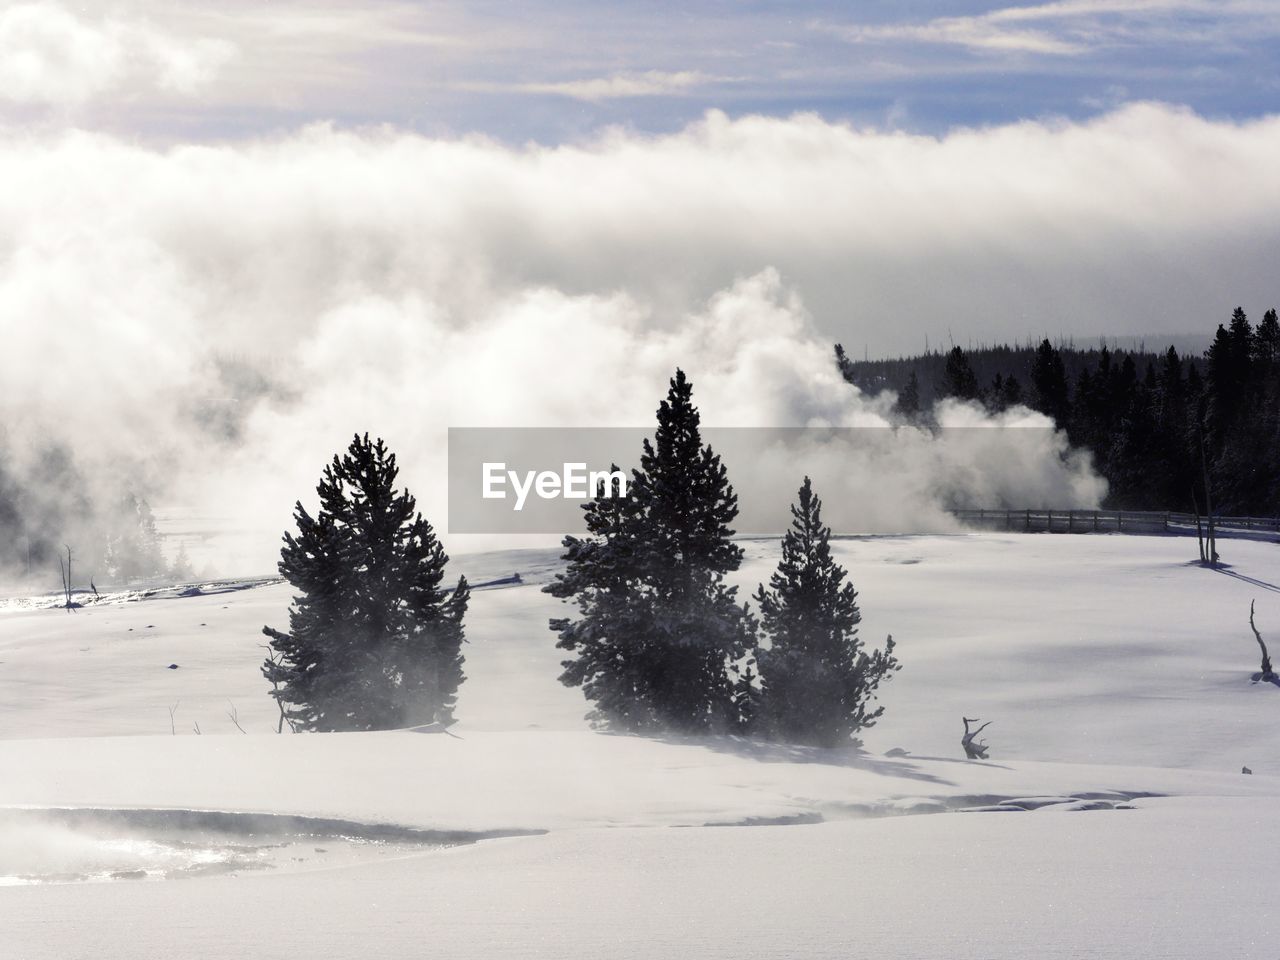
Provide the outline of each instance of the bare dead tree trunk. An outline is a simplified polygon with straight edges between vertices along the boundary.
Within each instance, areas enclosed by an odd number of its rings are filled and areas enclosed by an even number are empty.
[[[72,550],[69,545],[65,545],[67,554],[66,558],[65,567],[61,557],[59,557],[60,571],[62,575],[62,579],[64,596],[64,607],[69,613],[73,609],[71,584],[72,580]]]
[[[175,715],[177,709],[180,704],[180,700],[168,708],[171,724],[171,735],[176,735]]]
[[[1207,559],[1200,511],[1198,500],[1194,488],[1194,483],[1191,484],[1191,491],[1196,525],[1199,554],[1201,564],[1205,563]]]
[[[980,723],[980,718],[962,718],[965,730],[961,743],[968,759],[988,759],[987,752],[988,747],[985,741],[979,741],[975,739],[992,721],[983,724],[970,732],[970,724]]]
[[[1213,512],[1211,488],[1203,435],[1203,426],[1199,419],[1197,423],[1199,448],[1202,470],[1202,477],[1206,500],[1206,514],[1208,530],[1208,563],[1211,568],[1216,568],[1219,557],[1216,548],[1216,535]]]
[[[1261,672],[1258,679],[1268,682],[1277,682],[1278,678],[1273,669],[1268,650],[1255,624],[1254,617],[1254,609],[1255,601],[1251,601],[1249,623],[1253,633],[1261,650],[1262,657],[1261,666]]]

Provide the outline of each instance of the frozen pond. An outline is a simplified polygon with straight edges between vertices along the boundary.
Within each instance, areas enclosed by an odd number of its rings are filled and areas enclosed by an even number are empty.
[[[319,818],[188,810],[94,809],[0,809],[0,886],[58,883],[164,880],[268,870],[298,871],[345,866],[378,859],[421,855],[427,851],[506,834],[433,831]]]

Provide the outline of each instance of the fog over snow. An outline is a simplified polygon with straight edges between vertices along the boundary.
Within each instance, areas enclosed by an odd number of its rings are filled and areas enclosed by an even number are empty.
[[[717,112],[673,135],[648,136],[613,130],[579,145],[509,147],[479,136],[441,140],[389,129],[344,132],[328,124],[235,144],[150,147],[98,132],[10,132],[0,153],[1,314],[7,347],[0,359],[13,446],[61,438],[89,468],[127,472],[158,501],[261,521],[277,532],[293,499],[309,491],[321,465],[356,430],[384,434],[407,465],[406,479],[433,512],[444,509],[439,466],[446,426],[645,425],[677,363],[688,371],[710,426],[884,424],[888,398],[861,397],[836,374],[830,344],[840,339],[851,352],[913,350],[969,335],[1018,339],[1101,330],[1202,330],[1237,302],[1261,310],[1280,235],[1280,121],[1215,122],[1175,108],[1143,103],[1082,123],[1028,122],[936,137],[874,132],[809,116],[729,118]],[[1068,475],[1063,502],[1089,506],[1103,491]]]
[[[1031,5],[810,3],[732,11],[714,3],[634,5],[342,2],[272,4],[125,1],[103,8],[27,0],[0,8],[0,355],[6,447],[17,472],[49,445],[64,445],[92,486],[129,486],[162,507],[221,518],[246,534],[233,568],[267,566],[293,499],[310,491],[321,464],[357,430],[382,434],[401,455],[407,481],[438,522],[444,506],[442,457],[447,426],[645,425],[677,363],[687,369],[709,426],[884,425],[891,398],[863,397],[836,376],[830,346],[840,341],[854,358],[986,342],[1133,335],[1158,348],[1173,334],[1204,336],[1239,303],[1255,318],[1276,300],[1270,281],[1280,245],[1280,122],[1275,113],[1272,45],[1280,24],[1272,4],[1189,0]],[[1105,492],[1081,459],[1001,476],[911,435],[899,461],[821,476],[835,523],[845,529],[944,529],[947,498],[983,502],[1000,486],[1014,501],[1092,506]],[[948,408],[943,424],[988,424],[978,411]],[[871,493],[885,473],[915,479]],[[1012,423],[1047,425],[1015,412]]]
[[[1280,611],[1274,532],[1238,518],[1196,547],[1186,524],[1137,535],[1130,506],[1175,510],[1201,481],[1219,513],[1263,499],[1272,333],[1222,349],[1207,390],[1210,439],[1191,449],[1200,419],[1173,377],[1135,389],[1076,392],[1071,422],[1082,452],[1041,412],[945,400],[913,421],[842,379],[833,355],[888,357],[999,343],[1204,343],[1238,304],[1255,322],[1280,300],[1280,4],[1271,0],[800,0],[784,3],[441,0],[12,0],[0,3],[0,548],[0,952],[26,958],[424,956],[1018,958],[1273,958],[1280,744],[1270,663]],[[450,427],[621,427],[647,430],[679,366],[743,506],[728,584],[743,601],[785,563],[774,593],[751,596],[763,634],[718,594],[720,544],[688,551],[687,518],[709,528],[716,477],[671,464],[672,491],[634,501],[646,516],[557,590],[608,589],[595,613],[542,590],[565,568],[558,535],[463,534],[447,527]],[[464,637],[444,623],[464,596],[433,597],[438,556],[409,578],[416,555],[318,529],[289,581],[273,576],[295,499],[313,508],[321,468],[364,431],[384,438],[451,556],[441,583],[471,582]],[[784,714],[863,707],[871,686],[885,712],[873,726],[793,743]],[[606,673],[635,653],[636,671],[584,686],[555,637],[615,642]],[[1031,508],[1097,508],[1109,494],[1129,521],[1034,535]],[[594,730],[588,709],[659,711],[689,700],[686,732],[626,722]],[[956,506],[1025,506],[1027,531],[960,529]],[[800,541],[775,540],[806,473],[825,507],[798,511]],[[540,432],[506,456],[515,472],[562,464],[513,462],[560,447]],[[291,736],[294,690],[321,716]],[[454,713],[444,687],[459,649],[465,674]],[[1126,491],[1135,475],[1169,482]]]

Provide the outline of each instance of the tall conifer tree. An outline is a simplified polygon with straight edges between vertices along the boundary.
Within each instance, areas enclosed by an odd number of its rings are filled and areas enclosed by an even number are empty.
[[[821,520],[821,501],[813,493],[810,479],[806,477],[791,511],[792,523],[782,542],[782,558],[767,590],[762,584],[756,594],[763,630],[771,644],[757,653],[763,685],[759,723],[770,734],[784,741],[830,747],[852,743],[857,732],[873,725],[885,708],[870,706],[879,685],[899,668],[891,635],[882,650],[867,652],[857,632],[861,617],[854,586],[846,580],[846,572],[832,557],[829,540],[831,531]]]
[[[464,577],[450,593],[440,587],[448,559],[430,524],[416,510],[415,497],[394,487],[399,468],[381,439],[372,442],[356,435],[345,454],[326,467],[318,488],[321,508],[314,518],[298,502],[294,511],[299,534],[285,533],[279,570],[298,592],[291,607],[289,634],[264,626],[273,653],[262,669],[293,728],[322,731],[384,729],[435,722],[452,723],[457,689],[463,681],[461,645],[469,591]]]
[[[653,441],[645,440],[640,465],[624,498],[601,495],[585,506],[589,538],[565,538],[567,569],[544,589],[559,598],[576,601],[580,617],[553,619],[549,626],[559,634],[558,647],[572,653],[561,679],[568,686],[581,686],[594,707],[588,717],[599,726],[632,731],[730,732],[744,727],[751,696],[750,656],[754,648],[754,624],[745,607],[736,603],[736,588],[725,585],[724,576],[739,567],[743,551],[730,540],[738,503],[720,458],[701,441],[699,412],[692,402],[692,386],[679,369],[657,414],[658,426]]]
[[[977,378],[964,351],[957,345],[948,355],[945,366],[942,390],[943,397],[954,397],[961,400],[979,399],[981,393]]]

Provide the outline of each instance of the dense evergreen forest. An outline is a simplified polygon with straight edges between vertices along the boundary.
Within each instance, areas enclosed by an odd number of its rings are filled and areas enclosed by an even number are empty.
[[[68,444],[30,424],[11,434],[0,424],[0,580],[31,577],[56,583],[60,558],[69,544],[74,550],[77,586],[96,577],[97,583],[117,585],[164,575],[182,578],[194,576],[181,543],[171,563],[165,560],[147,495],[156,491],[138,478],[160,473],[166,460],[164,438],[158,439],[155,451],[123,451],[108,469],[87,467]],[[205,358],[197,382],[173,399],[185,436],[193,437],[192,446],[211,458],[218,449],[233,449],[243,436],[244,425],[258,401],[269,395],[287,403],[293,395],[278,376],[278,364],[270,359],[214,351]]]
[[[116,489],[93,496],[92,487],[65,446],[51,442],[37,452],[21,474],[14,471],[6,457],[0,454],[0,579],[34,577],[45,582],[55,577],[67,546],[73,547],[76,584],[83,587],[94,577],[100,583],[123,584],[168,573],[190,574],[184,551],[171,568],[162,554],[160,538],[149,503],[129,490]]]
[[[1193,510],[1206,508],[1205,474],[1215,514],[1280,515],[1280,328],[1274,308],[1255,326],[1238,307],[1227,324],[1219,325],[1211,345],[1202,357],[1181,357],[1172,345],[1163,354],[1102,348],[1083,350],[1045,340],[1037,347],[998,347],[969,351],[959,348],[896,360],[854,361],[836,344],[836,359],[844,378],[866,392],[892,391],[898,395],[897,410],[906,419],[927,424],[934,401],[950,397],[977,402],[996,412],[1020,404],[1050,415],[1076,445],[1092,452],[1097,469],[1111,484],[1106,506],[1122,509]]]

